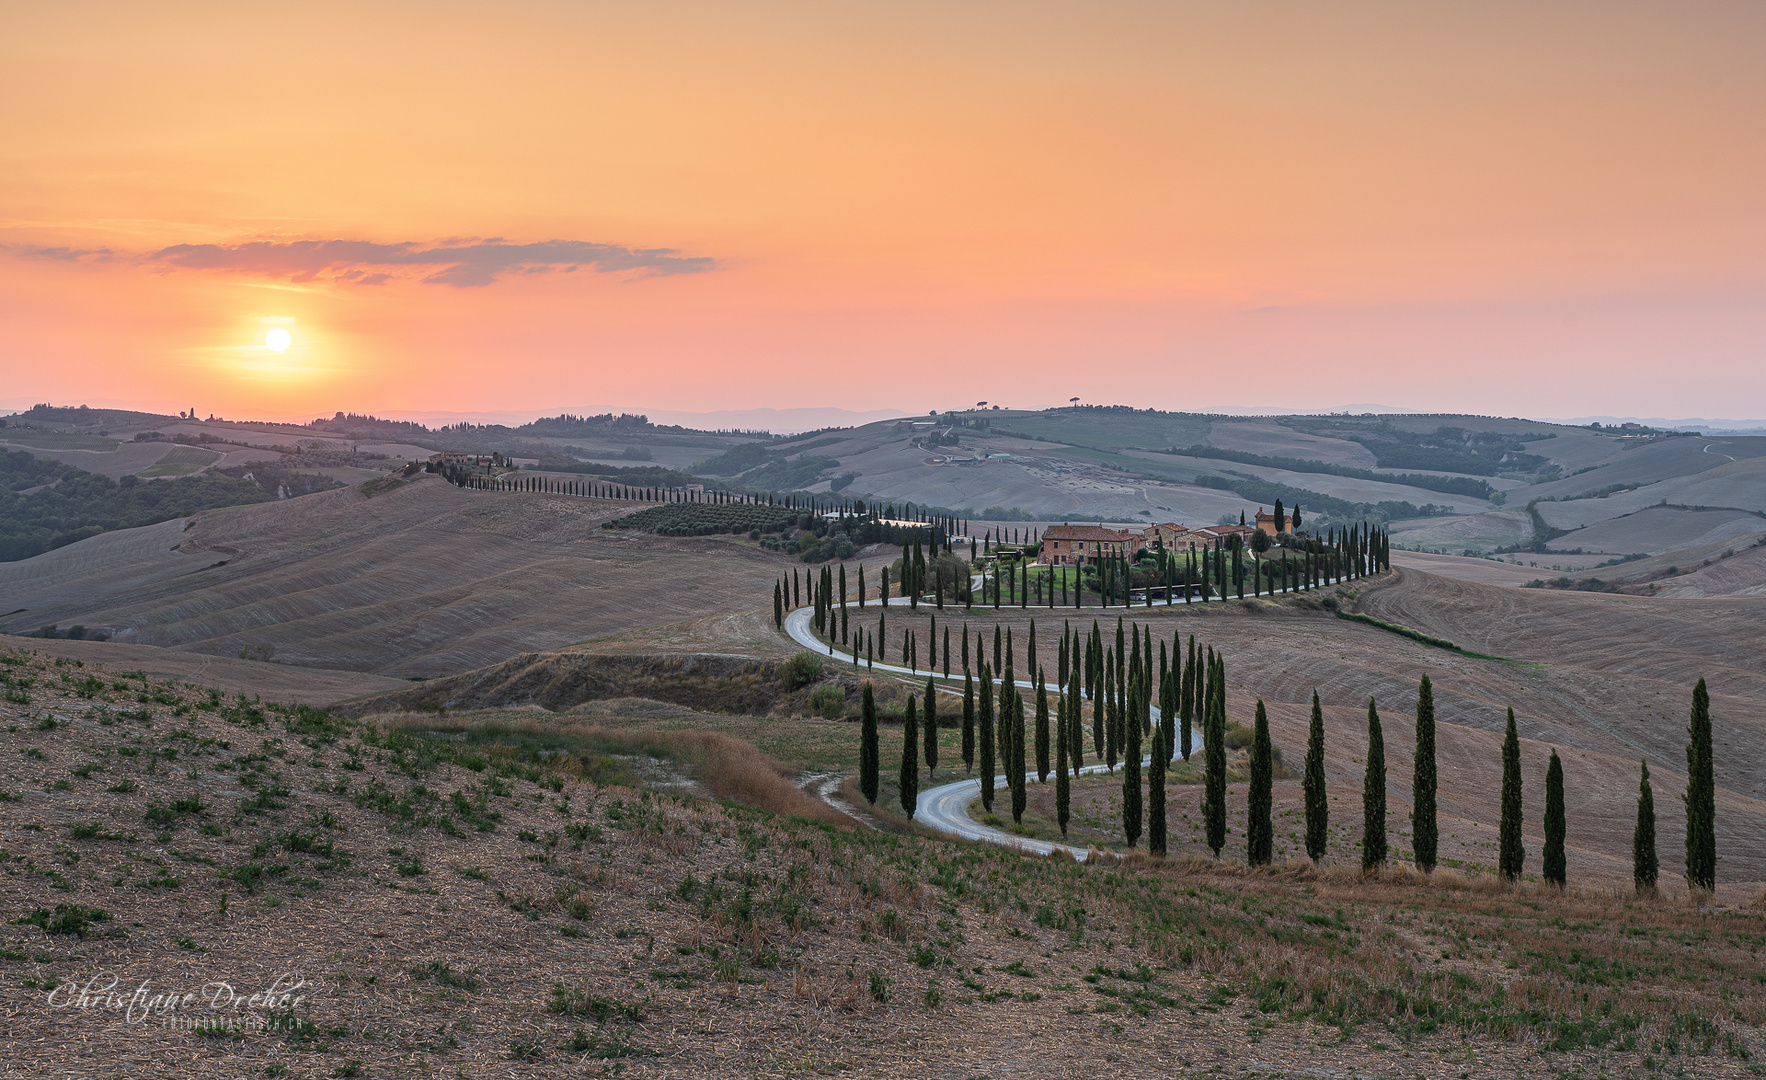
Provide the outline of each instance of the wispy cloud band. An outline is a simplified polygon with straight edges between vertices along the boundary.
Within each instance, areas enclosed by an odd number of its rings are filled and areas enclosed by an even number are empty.
[[[588,270],[600,273],[633,272],[640,277],[704,272],[716,268],[713,258],[683,255],[671,248],[629,248],[622,245],[570,240],[515,243],[499,238],[390,243],[340,239],[284,241],[253,241],[236,244],[177,244],[132,258],[161,267],[286,278],[299,281],[323,279],[362,285],[382,284],[404,270],[418,270],[422,282],[465,288],[485,286],[506,275]],[[112,250],[5,245],[16,256],[57,261],[109,260],[123,255]]]
[[[604,273],[635,271],[644,275],[667,275],[708,271],[716,265],[712,258],[687,256],[668,248],[633,249],[621,245],[569,240],[554,240],[521,244],[494,238],[481,240],[386,244],[354,240],[256,241],[232,245],[179,244],[149,254],[146,261],[176,268],[212,270],[311,280],[321,277],[372,285],[389,279],[388,268],[440,267],[422,278],[424,282],[462,287],[487,286],[502,275],[589,270]]]

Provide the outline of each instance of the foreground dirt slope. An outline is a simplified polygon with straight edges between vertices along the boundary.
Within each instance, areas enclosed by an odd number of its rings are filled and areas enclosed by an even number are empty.
[[[0,702],[0,829],[8,872],[0,880],[0,1076],[539,1076],[1260,1075],[1309,1073],[1445,1077],[1638,1070],[1647,1054],[1709,1076],[1742,1076],[1766,1015],[1766,991],[1748,977],[1762,928],[1758,913],[1472,889],[1449,874],[1431,888],[1286,870],[1258,877],[1192,863],[1123,871],[795,821],[620,787],[620,763],[591,753],[537,761],[485,747],[348,728],[316,712],[272,709],[102,670],[3,653],[0,662],[19,701]],[[153,994],[196,993],[169,1015]],[[113,978],[135,1011],[104,1004]],[[1572,974],[1597,977],[1567,992]]]
[[[106,666],[112,670],[142,672],[155,678],[217,688],[226,693],[264,697],[268,700],[324,707],[357,696],[408,688],[410,681],[357,672],[298,667],[261,661],[116,642],[34,638],[9,641],[11,648],[52,658],[64,658]]]
[[[407,677],[452,674],[532,649],[555,647],[635,628],[753,606],[786,564],[781,557],[714,539],[674,539],[601,529],[601,522],[635,507],[563,496],[507,495],[460,490],[434,477],[422,476],[369,497],[360,487],[199,515],[186,532],[171,523],[144,530],[174,569],[119,579],[105,558],[87,558],[81,548],[110,539],[104,536],[0,569],[0,592],[12,597],[20,583],[45,576],[38,560],[55,560],[54,580],[13,605],[30,609],[0,620],[0,629],[18,632],[52,622],[105,629],[115,640],[303,665]]]

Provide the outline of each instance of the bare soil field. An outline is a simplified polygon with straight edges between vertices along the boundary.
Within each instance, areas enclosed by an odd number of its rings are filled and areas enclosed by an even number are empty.
[[[35,638],[6,641],[2,646],[46,657],[73,659],[119,671],[142,672],[154,678],[218,688],[231,695],[261,696],[272,701],[325,707],[351,698],[408,687],[408,681],[365,673],[300,667],[127,643]]]
[[[1487,559],[1435,554],[1394,549],[1391,554],[1392,563],[1397,567],[1422,571],[1443,577],[1502,587],[1519,587],[1538,579],[1540,575],[1537,570]]]
[[[788,817],[637,787],[643,764],[581,743],[438,737],[205,694],[171,683],[3,652],[0,667],[24,701],[0,701],[0,824],[9,872],[0,879],[0,1076],[559,1076],[1057,1075],[1272,1076],[1647,1075],[1664,1068],[1707,1077],[1745,1077],[1766,1019],[1766,990],[1753,976],[1763,925],[1758,909],[1698,907],[1589,889],[1499,888],[1446,871],[1424,884],[1398,871],[1375,879],[1290,864],[1259,875],[1198,860],[1088,865]]]
[[[0,630],[19,633],[47,624],[82,624],[120,641],[308,666],[408,677],[453,674],[538,648],[552,648],[666,622],[752,608],[794,561],[729,538],[663,538],[599,526],[639,506],[563,496],[513,495],[462,490],[431,476],[406,483],[387,481],[290,500],[204,513],[190,520],[101,535],[19,563],[0,564],[0,594],[9,600]]]

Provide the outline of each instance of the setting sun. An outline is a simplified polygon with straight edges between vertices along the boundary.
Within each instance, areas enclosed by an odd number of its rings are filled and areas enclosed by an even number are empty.
[[[265,336],[265,344],[267,348],[278,353],[285,352],[292,343],[292,335],[285,329],[278,327],[268,331]]]

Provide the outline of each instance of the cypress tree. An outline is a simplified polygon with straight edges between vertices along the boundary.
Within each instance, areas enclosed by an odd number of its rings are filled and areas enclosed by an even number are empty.
[[[1309,857],[1316,863],[1320,861],[1326,850],[1328,835],[1328,811],[1323,760],[1324,748],[1324,735],[1322,711],[1318,694],[1315,688],[1313,699],[1303,786],[1305,811],[1306,849]]]
[[[1115,680],[1114,665],[1106,661],[1104,673],[1104,702],[1101,708],[1104,718],[1104,757],[1109,771],[1113,772],[1118,759],[1119,745],[1118,741],[1119,731],[1114,684]]]
[[[1012,695],[1011,730],[1012,734],[1011,775],[1012,812],[1014,823],[1021,824],[1023,814],[1027,804],[1027,794],[1026,729],[1023,696],[1014,689]]]
[[[1499,869],[1503,877],[1510,880],[1517,879],[1523,870],[1525,854],[1522,838],[1523,798],[1518,735],[1512,708],[1507,713],[1507,727],[1502,751],[1503,763],[1503,779],[1501,795],[1501,813],[1499,825]]]
[[[936,693],[933,680],[929,675],[924,694],[924,755],[930,780],[937,766],[939,753]]]
[[[877,714],[872,686],[868,681],[863,688],[861,708],[861,720],[860,789],[870,803],[875,804],[879,789],[879,756]]]
[[[1255,715],[1253,740],[1250,755],[1250,773],[1247,809],[1247,858],[1251,866],[1267,865],[1273,858],[1272,798],[1273,794],[1273,754],[1266,711],[1263,701],[1259,698]]]
[[[1225,841],[1226,824],[1225,809],[1226,779],[1226,760],[1224,735],[1225,721],[1222,702],[1210,695],[1206,705],[1203,745],[1205,764],[1204,793],[1204,818],[1206,841],[1217,859]]]
[[[899,778],[900,801],[902,809],[910,818],[914,817],[917,802],[919,745],[915,700],[910,693],[906,698],[904,714],[903,747]]]
[[[1545,839],[1542,860],[1542,875],[1547,883],[1562,888],[1566,885],[1565,819],[1563,770],[1559,757],[1554,748],[1549,762],[1546,780],[1546,802],[1544,818]]]
[[[950,636],[948,623],[943,630],[943,643],[942,654],[943,676],[947,679],[951,678],[950,655]]]
[[[1002,652],[1002,629],[996,622],[993,647],[993,671],[998,672],[1005,670]]]
[[[1076,776],[1083,765],[1084,736],[1082,714],[1082,700],[1078,686],[1078,674],[1076,670],[1070,672],[1071,680],[1066,691],[1067,723],[1070,762]]]
[[[984,660],[981,666],[978,743],[980,754],[980,772],[981,794],[984,809],[991,812],[993,807],[995,784],[995,736],[993,683],[990,669]]]
[[[1640,782],[1633,842],[1634,880],[1636,891],[1640,894],[1654,895],[1657,889],[1659,867],[1656,850],[1655,821],[1653,794],[1646,761],[1640,761]]]
[[[1012,738],[1014,733],[1010,721],[1010,712],[1016,692],[1014,674],[1009,667],[1001,681],[996,709],[998,720],[996,731],[998,760],[1002,763],[1002,767],[1009,767],[1012,759]]]
[[[1037,677],[1035,719],[1035,764],[1039,783],[1045,782],[1051,767],[1050,758],[1050,719],[1045,673],[1039,667]]]
[[[1687,753],[1688,777],[1684,803],[1686,811],[1686,875],[1690,888],[1695,891],[1712,891],[1715,885],[1714,768],[1709,698],[1705,680],[1701,677],[1695,686],[1689,721]]]
[[[1192,725],[1197,716],[1196,702],[1198,697],[1199,679],[1198,663],[1199,655],[1196,640],[1192,633],[1188,646],[1188,658],[1185,668],[1184,680],[1180,684],[1180,753],[1187,763],[1192,753]]]
[[[1381,723],[1374,701],[1371,697],[1368,712],[1368,749],[1364,778],[1364,825],[1362,863],[1364,871],[1385,863],[1387,856],[1386,821],[1386,770]]]
[[[1107,711],[1106,696],[1101,686],[1102,672],[1101,663],[1093,672],[1091,680],[1092,722],[1095,757],[1101,762],[1106,757],[1107,725]]]
[[[1069,724],[1069,701],[1070,691],[1064,689],[1059,699],[1056,724],[1055,771],[1057,820],[1063,836],[1067,835],[1067,828],[1070,817],[1070,785],[1068,745],[1070,741]]]
[[[1163,857],[1167,850],[1167,820],[1165,782],[1166,764],[1169,757],[1169,745],[1165,729],[1161,727],[1155,727],[1148,776],[1148,828],[1149,852]]]
[[[782,592],[780,583],[776,581],[775,585],[773,601],[774,601],[774,614],[776,627],[782,628],[783,608]]]
[[[801,606],[801,590],[798,572],[794,567],[792,577],[792,608],[794,609]]]
[[[1176,672],[1169,665],[1165,644],[1162,640],[1160,646],[1160,725],[1162,732],[1161,746],[1166,754],[1165,761],[1168,765],[1172,759],[1176,742],[1177,706],[1177,683]],[[1181,657],[1176,658],[1181,662]]]
[[[963,715],[961,739],[962,757],[966,773],[973,771],[975,762],[975,703],[972,677],[965,664],[964,677],[964,692]]]
[[[1123,820],[1125,840],[1130,847],[1134,846],[1143,831],[1143,808],[1141,778],[1141,744],[1142,726],[1137,717],[1124,724],[1125,745],[1123,785]]]
[[[1414,765],[1412,826],[1414,859],[1417,867],[1427,873],[1436,866],[1438,839],[1437,806],[1437,776],[1434,711],[1431,680],[1424,674],[1419,685],[1416,726],[1416,744]]]

